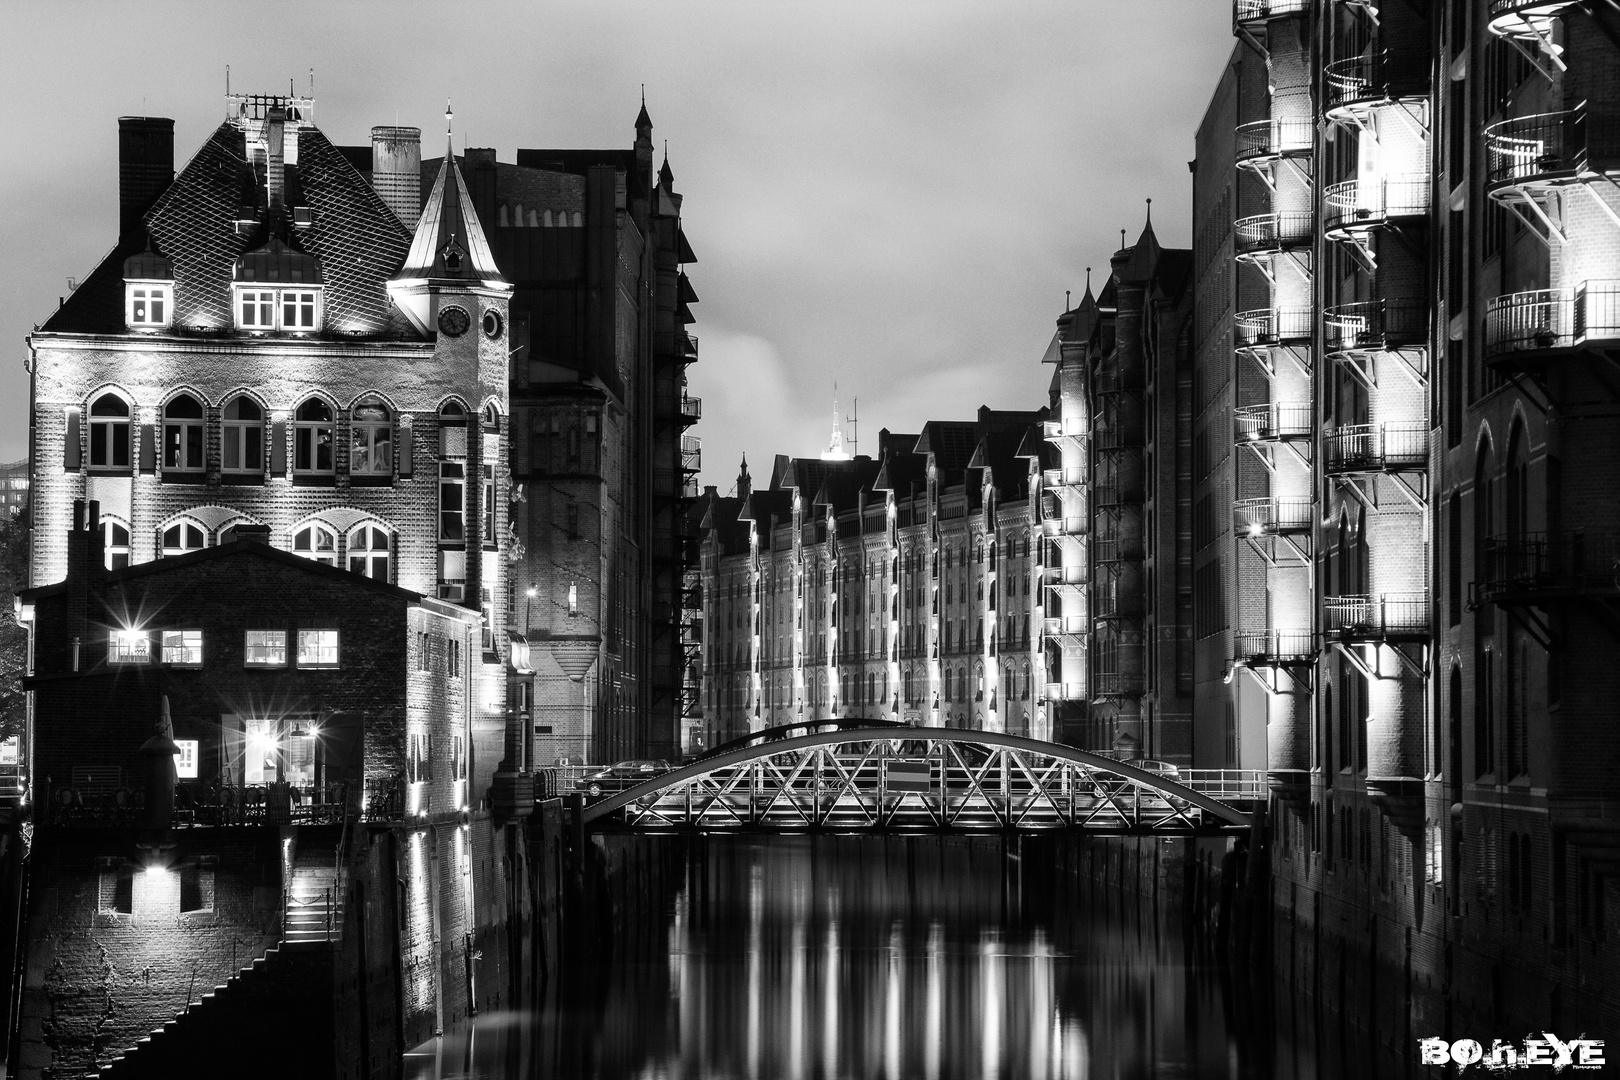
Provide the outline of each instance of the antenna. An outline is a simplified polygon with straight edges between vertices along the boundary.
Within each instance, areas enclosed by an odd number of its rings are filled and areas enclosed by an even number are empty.
[[[852,402],[852,413],[845,419],[851,424],[851,434],[850,438],[852,449],[852,456],[858,455],[858,397],[853,397]]]
[[[1065,312],[1070,311],[1072,306],[1071,301],[1071,290],[1065,290]]]
[[[228,63],[225,67],[226,91],[227,98],[230,96],[230,66]]]

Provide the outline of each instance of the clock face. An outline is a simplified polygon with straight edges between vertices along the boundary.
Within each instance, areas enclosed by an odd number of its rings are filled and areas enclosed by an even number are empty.
[[[438,326],[440,331],[451,337],[461,336],[468,330],[471,324],[470,316],[466,310],[457,306],[450,306],[442,309],[438,317]]]
[[[491,309],[486,309],[483,315],[482,324],[483,333],[490,339],[498,339],[501,335],[503,324],[501,316],[498,311]]]

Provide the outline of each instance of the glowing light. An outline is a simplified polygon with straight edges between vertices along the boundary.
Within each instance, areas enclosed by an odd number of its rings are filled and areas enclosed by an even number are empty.
[[[1259,537],[1263,535],[1263,529],[1260,523],[1253,523],[1249,526],[1248,533],[1249,537]]]
[[[154,863],[146,866],[144,869],[145,874],[155,877],[162,877],[168,875],[168,867],[161,864]]]

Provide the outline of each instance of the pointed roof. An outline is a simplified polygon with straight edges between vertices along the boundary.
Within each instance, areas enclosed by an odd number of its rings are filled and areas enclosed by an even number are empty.
[[[663,162],[658,174],[662,186],[667,190],[673,190],[673,174],[669,162],[668,154],[666,146]]]
[[[635,122],[635,126],[638,131],[644,128],[651,130],[653,125],[646,107],[644,92],[643,93],[641,107]]]
[[[1115,260],[1116,276],[1126,281],[1145,281],[1152,277],[1162,251],[1154,233],[1150,214],[1136,243],[1123,254],[1124,258]]]
[[[404,263],[392,280],[427,279],[469,280],[489,283],[505,283],[498,268],[451,147],[447,146],[447,152],[431,192],[425,204]]]

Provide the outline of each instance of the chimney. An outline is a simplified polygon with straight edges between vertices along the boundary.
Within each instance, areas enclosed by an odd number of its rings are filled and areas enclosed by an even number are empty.
[[[120,117],[119,122],[119,182],[120,236],[125,237],[137,232],[142,227],[142,217],[172,181],[174,173],[173,119],[154,117]]]
[[[372,128],[372,184],[378,195],[407,228],[414,231],[421,212],[421,170],[420,129],[413,127],[378,126]]]
[[[266,142],[267,146],[266,175],[269,215],[271,221],[277,221],[285,212],[285,109],[274,107],[268,111],[266,118]]]

